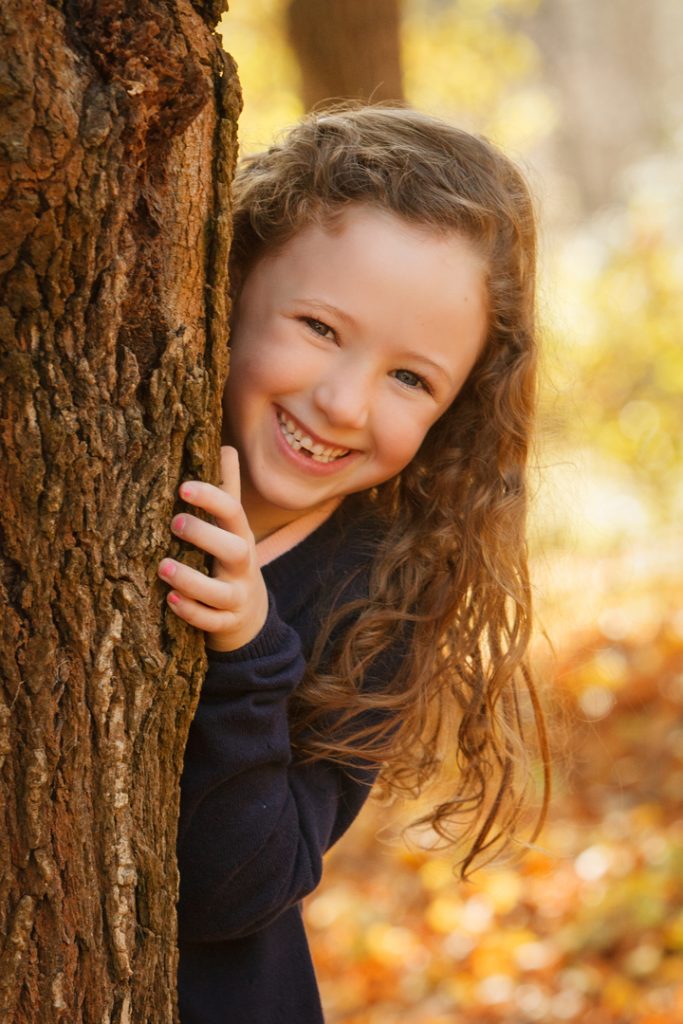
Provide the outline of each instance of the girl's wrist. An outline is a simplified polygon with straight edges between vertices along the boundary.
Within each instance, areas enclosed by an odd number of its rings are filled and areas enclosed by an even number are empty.
[[[253,628],[242,630],[236,633],[226,634],[217,634],[205,633],[205,644],[208,650],[218,653],[232,653],[245,647],[258,637],[265,623],[265,616],[263,622],[259,623],[257,628]]]
[[[246,620],[239,623],[232,629],[213,632],[205,631],[205,641],[207,649],[219,653],[232,653],[250,644],[262,631],[268,618],[269,602],[267,592],[264,587],[263,599],[259,602],[259,606],[250,614]]]
[[[266,619],[260,631],[238,648],[231,650],[220,650],[209,646],[209,636],[205,633],[205,646],[209,662],[219,663],[223,662],[232,663],[239,663],[264,658],[269,659],[280,653],[291,645],[293,629],[281,619],[271,593],[268,591],[268,607]]]

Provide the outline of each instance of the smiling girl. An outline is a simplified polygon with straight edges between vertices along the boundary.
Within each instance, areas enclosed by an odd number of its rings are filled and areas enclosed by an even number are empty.
[[[515,835],[525,784],[527,738],[519,691],[531,696],[531,727],[545,752],[543,723],[524,661],[530,633],[530,599],[524,535],[525,471],[535,392],[534,280],[536,231],[528,189],[514,165],[488,142],[406,108],[364,107],[311,115],[276,147],[244,162],[235,186],[235,235],[230,264],[234,293],[230,372],[225,391],[221,487],[193,480],[180,487],[181,498],[212,516],[212,523],[185,512],[171,523],[175,534],[213,557],[211,577],[168,558],[159,565],[175,614],[206,633],[209,667],[186,752],[179,837],[180,1008],[182,1024],[315,1024],[323,1019],[299,904],[320,882],[323,855],[354,820],[377,777],[385,789],[414,794],[449,773],[449,793],[425,819],[439,837],[468,842],[462,869]]]

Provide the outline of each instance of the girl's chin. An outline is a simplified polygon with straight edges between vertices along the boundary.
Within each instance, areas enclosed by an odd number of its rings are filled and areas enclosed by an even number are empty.
[[[339,493],[331,489],[329,493],[313,494],[297,494],[293,487],[289,492],[264,487],[264,490],[254,495],[254,507],[259,506],[263,509],[271,509],[275,515],[279,513],[292,519],[302,516],[334,500],[341,500],[347,492]]]
[[[245,510],[249,516],[249,504],[254,509],[271,510],[275,515],[280,514],[291,519],[302,516],[332,501],[341,501],[349,492],[349,488],[330,486],[326,487],[308,488],[294,485],[288,486],[283,481],[283,486],[274,485],[275,481],[271,479],[261,488],[256,487],[251,493],[243,492],[243,502]]]

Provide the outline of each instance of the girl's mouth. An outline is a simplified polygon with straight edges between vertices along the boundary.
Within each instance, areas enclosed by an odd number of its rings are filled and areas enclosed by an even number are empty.
[[[327,464],[338,460],[348,455],[350,450],[324,445],[315,441],[289,417],[281,410],[277,410],[277,418],[281,433],[289,447],[304,454],[316,462]]]

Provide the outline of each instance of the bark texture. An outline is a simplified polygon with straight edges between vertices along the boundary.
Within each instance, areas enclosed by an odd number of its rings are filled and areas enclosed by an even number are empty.
[[[202,638],[167,613],[155,566],[171,549],[169,527],[179,480],[193,475],[216,479],[222,385],[227,364],[227,254],[230,238],[229,186],[233,170],[239,95],[234,68],[212,30],[223,4],[183,0],[5,0],[0,9],[0,42],[6,57],[0,69],[0,488],[5,502],[1,521],[0,594],[0,1018],[4,1024],[106,1022],[163,1024],[175,1020],[175,840],[178,782],[186,737],[204,667]]]
[[[332,0],[322,3],[317,0],[290,0],[287,11],[288,33],[300,66],[302,75],[302,96],[306,108],[310,109],[322,101],[347,98],[368,101],[401,101],[403,97],[400,52],[400,16],[398,0]]]

